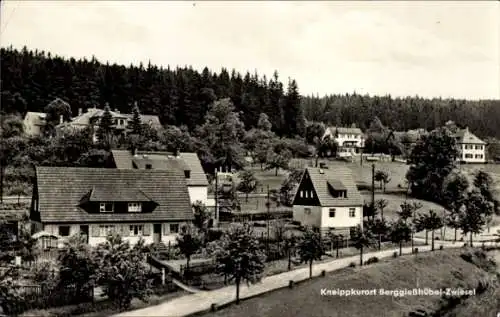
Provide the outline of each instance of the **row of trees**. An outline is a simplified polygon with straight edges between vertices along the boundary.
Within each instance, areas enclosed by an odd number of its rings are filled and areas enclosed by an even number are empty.
[[[43,52],[24,49],[2,48],[2,108],[5,113],[40,111],[57,96],[71,105],[71,113],[75,113],[80,108],[89,108],[106,103],[124,113],[130,113],[134,100],[143,106],[144,113],[159,115],[163,124],[180,126],[185,125],[191,131],[202,122],[210,104],[216,99],[231,98],[237,112],[242,113],[242,120],[248,128],[256,126],[260,113],[267,113],[275,131],[280,136],[306,135],[304,117],[309,121],[323,122],[339,126],[349,126],[354,123],[364,130],[368,129],[373,118],[378,116],[384,123],[390,123],[390,129],[401,130],[424,128],[430,130],[442,126],[448,119],[468,126],[480,136],[500,137],[500,132],[495,118],[500,117],[498,100],[473,101],[449,99],[426,99],[418,97],[393,98],[389,95],[383,97],[352,94],[323,96],[300,96],[296,81],[290,80],[286,92],[276,72],[271,79],[248,72],[244,75],[223,68],[218,74],[206,68],[199,72],[190,67],[171,69],[150,64],[146,65],[130,66],[103,64],[95,59],[66,59]]]
[[[207,173],[212,175],[216,168],[241,169],[247,164],[245,157],[248,153],[253,161],[268,169],[288,169],[291,157],[306,157],[312,154],[303,138],[279,138],[272,130],[272,126],[266,114],[261,114],[256,128],[245,130],[244,125],[230,100],[224,99],[213,103],[206,115],[205,122],[192,133],[183,127],[169,126],[155,130],[148,126],[141,124],[139,106],[135,105],[132,112],[133,114],[128,133],[124,135],[114,131],[111,121],[110,108],[106,107],[103,117],[96,131],[98,142],[94,143],[92,139],[93,132],[91,128],[74,131],[64,131],[49,138],[44,136],[28,138],[23,135],[23,125],[19,117],[9,116],[2,117],[2,152],[0,156],[3,172],[7,166],[15,168],[7,176],[8,183],[27,184],[34,174],[31,165],[62,166],[106,167],[110,151],[112,148],[131,149],[197,152]],[[55,102],[48,105],[58,113],[68,107],[63,102]],[[11,194],[14,187],[13,184],[10,188]]]
[[[327,123],[338,126],[349,126],[354,123],[363,130],[369,129],[371,123],[374,117],[378,117],[383,122],[389,125],[390,130],[405,131],[411,129],[421,129],[432,130],[444,125],[449,119],[468,127],[480,137],[493,137],[500,138],[500,130],[496,122],[500,116],[500,100],[482,100],[478,101],[434,98],[430,99],[419,97],[394,98],[389,95],[385,96],[370,96],[353,93],[341,95],[331,95],[322,97],[314,96],[303,96],[302,101],[303,109],[307,120]]]
[[[80,108],[90,108],[108,103],[111,108],[130,114],[134,102],[138,101],[145,113],[158,115],[164,125],[186,126],[190,132],[203,123],[210,104],[217,99],[230,98],[235,107],[236,112],[242,114],[241,120],[248,128],[256,126],[260,113],[267,113],[275,131],[281,136],[303,135],[305,126],[297,83],[290,78],[286,91],[276,71],[271,79],[247,72],[244,76],[235,70],[229,71],[223,67],[218,74],[205,67],[200,73],[189,66],[172,69],[149,64],[127,66],[101,63],[93,57],[89,59],[66,59],[41,51],[30,51],[26,47],[21,50],[10,48],[1,48],[2,62],[1,68],[2,78],[2,110],[6,113],[19,113],[23,114],[27,111],[42,111],[46,105],[57,97],[69,103],[73,114]]]

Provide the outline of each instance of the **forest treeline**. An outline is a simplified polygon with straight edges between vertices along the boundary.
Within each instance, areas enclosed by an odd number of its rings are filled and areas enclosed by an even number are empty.
[[[42,111],[54,98],[60,98],[69,103],[73,114],[77,113],[79,108],[103,107],[107,102],[111,108],[124,112],[131,113],[134,102],[138,102],[142,113],[158,115],[164,125],[186,126],[191,132],[202,123],[211,103],[216,99],[230,98],[246,129],[256,127],[260,113],[267,114],[275,132],[281,136],[305,135],[306,121],[319,121],[334,125],[350,126],[354,124],[363,129],[367,128],[375,116],[385,125],[394,130],[403,130],[421,128],[432,129],[452,120],[462,126],[467,126],[480,137],[500,137],[500,100],[486,100],[476,101],[449,99],[428,99],[417,97],[394,98],[389,95],[380,97],[356,94],[317,96],[300,96],[297,82],[291,79],[283,83],[276,71],[271,79],[259,74],[241,73],[223,68],[218,73],[206,68],[199,72],[188,66],[180,68],[160,67],[153,64],[133,66],[100,63],[96,58],[85,59],[63,58],[41,51],[25,49],[1,48],[1,100],[3,113],[23,113],[27,111]]]

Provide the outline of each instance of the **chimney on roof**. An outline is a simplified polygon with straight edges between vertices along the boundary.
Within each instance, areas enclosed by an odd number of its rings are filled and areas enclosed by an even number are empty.
[[[319,169],[319,173],[322,174],[324,174],[324,170],[323,169]]]
[[[60,115],[60,121],[59,119],[60,122],[58,123],[62,124],[64,122],[64,118],[63,115]]]
[[[84,110],[82,108],[78,108],[78,116],[81,116],[83,112],[82,110]]]

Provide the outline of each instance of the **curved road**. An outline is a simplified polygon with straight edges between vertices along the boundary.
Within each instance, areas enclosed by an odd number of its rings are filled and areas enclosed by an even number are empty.
[[[173,299],[167,302],[157,305],[133,311],[121,313],[113,317],[140,317],[147,316],[151,317],[155,316],[162,317],[179,317],[205,311],[210,309],[212,304],[222,305],[231,302],[235,300],[235,286],[231,285],[220,289],[192,294]],[[275,275],[264,278],[260,283],[248,287],[242,286],[240,290],[240,295],[241,299],[265,293],[269,291],[287,286],[290,280],[297,281],[301,281],[309,278],[309,268],[306,267]],[[313,276],[319,276],[322,270],[329,272],[338,270],[346,267],[352,262],[358,263],[359,259],[359,255],[355,256],[339,259],[324,263],[313,265]],[[399,247],[388,250],[368,253],[363,256],[367,259],[373,256],[381,258],[391,257],[394,251],[399,251]],[[435,245],[437,250],[441,244],[446,248],[458,248],[463,246],[463,243],[455,243],[438,241]],[[431,246],[418,246],[420,252],[430,251]],[[407,254],[411,253],[411,247],[407,247],[403,249],[403,254]],[[495,245],[495,242],[487,242],[486,245]]]

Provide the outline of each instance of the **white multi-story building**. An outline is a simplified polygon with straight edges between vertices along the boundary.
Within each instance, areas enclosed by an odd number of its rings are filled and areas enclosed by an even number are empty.
[[[454,135],[457,142],[459,153],[458,160],[465,163],[486,163],[486,143],[470,132],[468,128],[463,129],[458,129]]]
[[[365,139],[362,131],[358,128],[352,127],[353,128],[337,127],[328,127],[325,132],[322,138],[330,137],[336,142],[338,146],[337,153],[339,156],[352,155],[359,153],[365,144]]]

